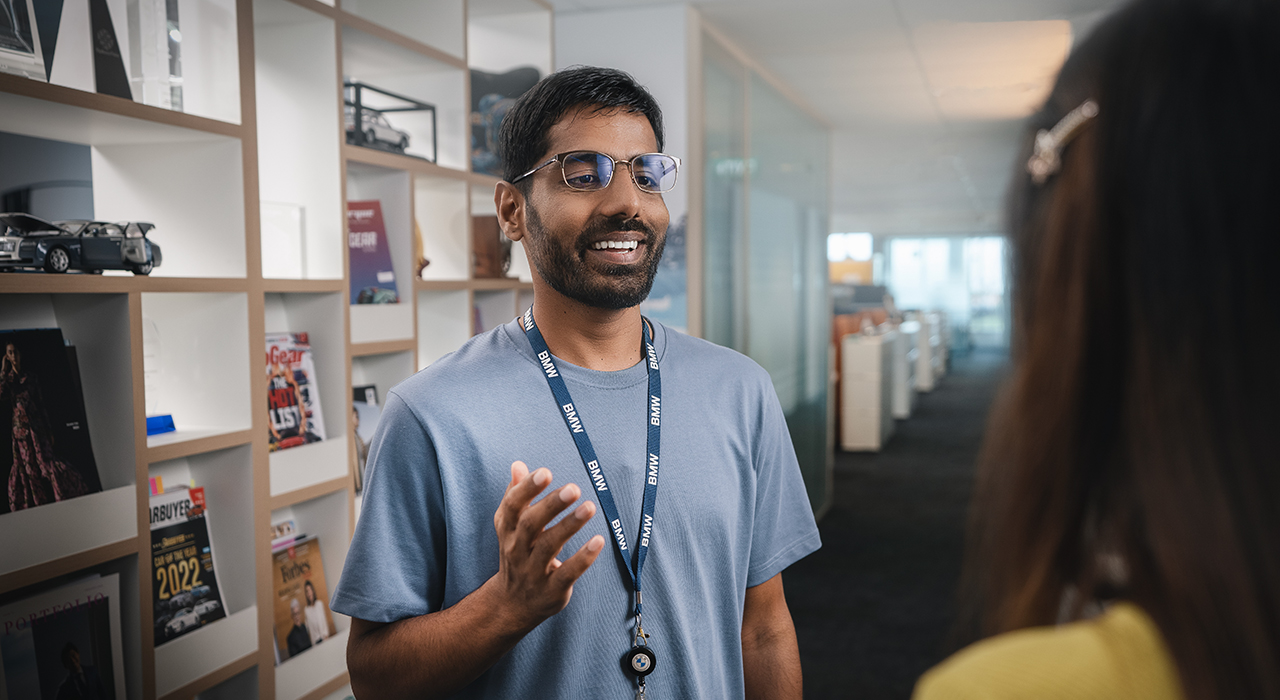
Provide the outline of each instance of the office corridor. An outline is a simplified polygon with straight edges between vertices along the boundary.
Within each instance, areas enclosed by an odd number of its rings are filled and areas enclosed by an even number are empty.
[[[820,525],[824,548],[783,573],[787,596],[796,625],[803,666],[806,698],[855,698],[859,700],[904,700],[921,673],[950,653],[946,645],[955,610],[955,587],[961,565],[965,517],[973,481],[973,470],[990,404],[1007,368],[1007,355],[981,350],[955,360],[953,369],[934,392],[921,395],[912,419],[898,422],[896,433],[880,454],[836,452],[834,503]]]

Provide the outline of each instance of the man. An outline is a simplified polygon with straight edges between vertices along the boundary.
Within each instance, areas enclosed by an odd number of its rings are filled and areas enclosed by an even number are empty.
[[[662,114],[652,96],[621,71],[580,67],[551,75],[522,97],[503,122],[500,150],[506,171],[494,194],[500,222],[507,237],[522,241],[536,275],[533,311],[472,341],[390,391],[371,449],[362,514],[331,608],[352,616],[347,664],[358,697],[514,697],[801,698],[800,668],[796,641],[779,573],[820,545],[781,410],[767,374],[752,361],[732,351],[642,321],[638,306],[651,288],[670,218],[660,193],[673,187],[678,161],[662,154]]]
[[[303,608],[296,596],[290,600],[290,609],[293,625],[286,638],[288,656],[291,658],[312,647],[312,641],[307,628]]]
[[[108,696],[106,689],[98,673],[93,665],[82,665],[78,649],[74,643],[68,642],[64,647],[61,653],[61,660],[64,667],[68,671],[68,675],[60,685],[57,692],[56,700],[105,700]]]

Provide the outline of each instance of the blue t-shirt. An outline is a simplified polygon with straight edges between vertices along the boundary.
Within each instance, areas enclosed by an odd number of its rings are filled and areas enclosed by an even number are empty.
[[[779,402],[766,372],[744,355],[654,324],[662,375],[663,405],[661,469],[652,539],[644,570],[644,624],[657,658],[655,670],[647,679],[649,694],[658,699],[744,697],[740,628],[746,588],[761,584],[821,545]],[[390,622],[454,606],[498,571],[498,546],[492,518],[509,481],[512,461],[550,469],[554,479],[544,494],[571,482],[581,486],[584,498],[595,499],[586,470],[522,328],[514,321],[477,337],[391,390],[370,448],[362,511],[331,608],[369,621]],[[633,594],[600,510],[566,545],[560,558],[568,558],[597,533],[606,537],[605,550],[577,582],[568,607],[539,626],[457,697],[632,697],[635,685],[619,664],[631,644]],[[630,540],[638,534],[646,459],[647,374],[644,362],[617,372],[595,371],[556,361],[595,448]]]

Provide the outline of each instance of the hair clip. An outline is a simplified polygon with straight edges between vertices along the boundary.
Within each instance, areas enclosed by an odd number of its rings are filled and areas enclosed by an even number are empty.
[[[1036,134],[1033,154],[1027,164],[1027,170],[1036,184],[1041,185],[1061,167],[1060,155],[1063,148],[1086,122],[1098,114],[1098,104],[1090,98],[1066,115],[1050,130],[1041,129]]]

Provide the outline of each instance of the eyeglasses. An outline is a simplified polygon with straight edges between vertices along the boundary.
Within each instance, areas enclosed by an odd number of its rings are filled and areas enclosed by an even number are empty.
[[[671,190],[676,183],[680,159],[666,154],[652,153],[638,155],[628,160],[615,159],[608,155],[592,151],[575,151],[560,154],[512,180],[512,185],[555,163],[560,163],[565,184],[574,190],[583,191],[597,191],[605,189],[611,182],[617,163],[626,165],[636,186],[642,191],[650,193],[663,193]]]

